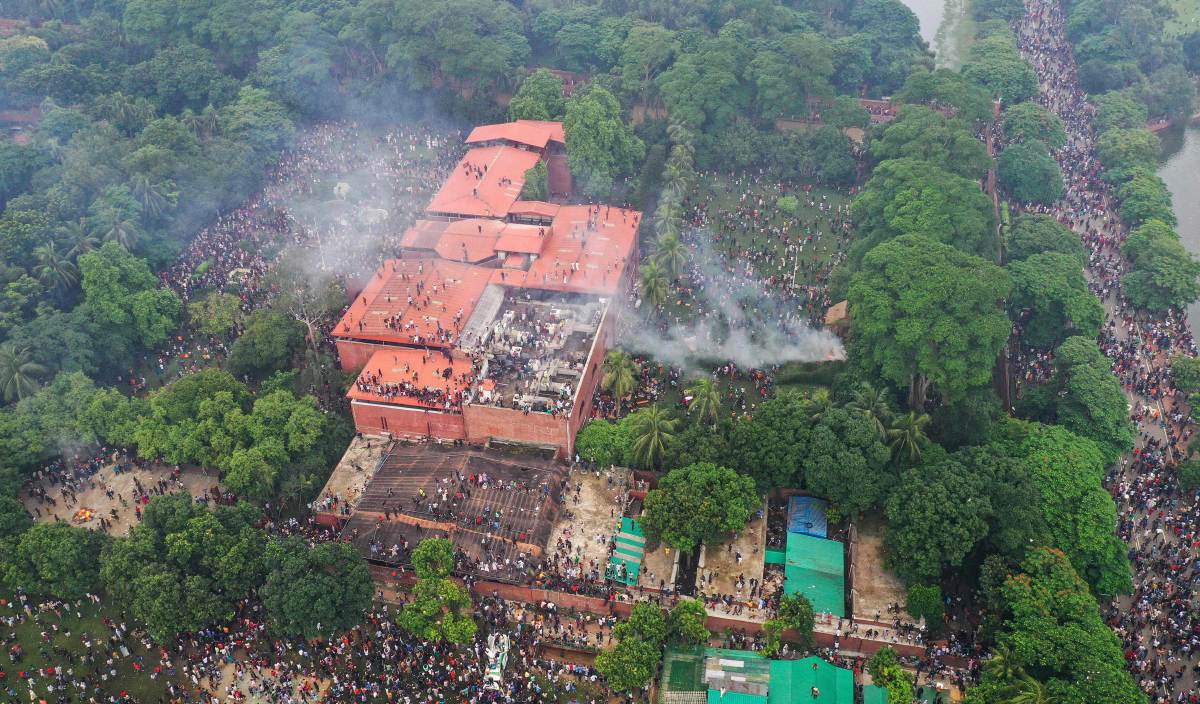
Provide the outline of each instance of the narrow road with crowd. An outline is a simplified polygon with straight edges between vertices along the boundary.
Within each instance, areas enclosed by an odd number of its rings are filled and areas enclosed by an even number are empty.
[[[1124,386],[1138,433],[1134,451],[1109,471],[1107,486],[1117,503],[1119,532],[1128,545],[1134,572],[1134,593],[1103,606],[1106,619],[1123,641],[1126,658],[1136,680],[1156,704],[1198,702],[1195,685],[1199,665],[1193,655],[1200,643],[1191,597],[1198,575],[1195,565],[1200,507],[1193,492],[1181,491],[1173,466],[1187,457],[1187,442],[1194,430],[1187,409],[1177,403],[1169,372],[1169,357],[1178,354],[1196,356],[1196,348],[1181,309],[1158,316],[1134,309],[1124,296],[1119,279],[1128,267],[1119,250],[1128,233],[1117,215],[1117,204],[1097,159],[1093,109],[1078,86],[1075,58],[1066,34],[1063,6],[1056,0],[1026,0],[1026,13],[1016,24],[1022,52],[1038,73],[1040,92],[1037,101],[1063,119],[1069,141],[1057,154],[1067,189],[1062,202],[1044,210],[1078,232],[1089,253],[1087,273],[1091,288],[1104,302],[1107,318],[1099,343]]]

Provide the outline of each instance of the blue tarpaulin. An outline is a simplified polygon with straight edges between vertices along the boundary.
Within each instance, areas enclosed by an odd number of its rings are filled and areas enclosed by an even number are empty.
[[[827,538],[828,528],[826,513],[828,503],[821,499],[805,496],[794,496],[789,499],[788,518],[788,531],[821,538]]]

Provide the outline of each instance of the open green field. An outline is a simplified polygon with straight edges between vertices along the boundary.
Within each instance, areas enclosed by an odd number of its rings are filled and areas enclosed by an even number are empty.
[[[1176,17],[1167,22],[1166,31],[1169,36],[1179,36],[1200,30],[1200,0],[1170,0],[1169,4],[1175,11]]]
[[[125,691],[134,702],[155,702],[165,695],[167,679],[163,674],[152,680],[150,674],[159,661],[157,651],[145,647],[138,639],[127,633],[124,643],[130,651],[128,657],[108,649],[108,638],[113,631],[102,622],[105,617],[117,623],[128,623],[117,610],[103,605],[98,607],[86,600],[59,610],[34,611],[34,616],[12,627],[0,622],[0,633],[6,642],[0,670],[7,674],[0,685],[6,694],[11,687],[24,699],[29,686],[20,681],[19,672],[32,673],[36,681],[35,691],[50,702],[56,699],[45,689],[53,680],[37,676],[39,668],[58,667],[73,669],[75,677],[94,675],[105,695],[119,695]],[[0,606],[0,617],[7,618],[23,613],[20,605],[14,605],[5,594],[6,606]],[[25,652],[20,662],[13,662],[9,654],[14,643]],[[82,660],[89,653],[83,642],[91,638],[93,663]],[[111,656],[112,665],[105,663]]]

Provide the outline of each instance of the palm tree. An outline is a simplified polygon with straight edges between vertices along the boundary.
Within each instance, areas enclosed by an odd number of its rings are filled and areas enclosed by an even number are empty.
[[[74,259],[80,255],[96,248],[98,240],[88,222],[84,217],[77,220],[69,222],[59,228],[59,233],[72,245],[66,255]]]
[[[642,468],[656,468],[660,466],[667,447],[673,441],[678,419],[671,418],[668,414],[656,405],[651,405],[629,417],[634,461]]]
[[[605,357],[602,368],[602,377],[601,382],[602,388],[609,392],[617,399],[625,398],[631,394],[635,388],[638,368],[636,363],[631,356],[624,352],[617,350],[611,350]]]
[[[131,191],[143,206],[143,212],[153,217],[159,217],[165,214],[167,210],[175,204],[178,194],[171,189],[172,182],[154,183],[146,174],[134,174],[131,180]]]
[[[669,295],[669,283],[664,272],[656,262],[652,260],[643,265],[640,270],[640,280],[641,292],[643,299],[650,303],[657,309],[661,309],[668,299]]]
[[[1059,704],[1065,700],[1062,696],[1056,695],[1049,692],[1043,683],[1022,670],[1018,669],[1014,681],[997,692],[998,697],[997,701],[1003,704]]]
[[[888,425],[894,413],[885,389],[877,389],[868,382],[862,382],[852,394],[852,398],[846,407],[853,412],[859,413],[868,418],[879,434],[881,440],[886,440]]]
[[[688,262],[688,250],[677,234],[661,234],[657,239],[653,255],[653,261],[667,271],[673,279],[678,279],[683,272]]]
[[[911,463],[919,460],[923,452],[923,448],[929,441],[924,429],[930,422],[930,415],[911,411],[909,413],[896,417],[887,432],[890,448],[894,458],[904,454]]]
[[[0,344],[0,391],[5,401],[21,400],[33,394],[39,386],[38,378],[46,374],[47,368],[31,360],[27,349],[18,347],[11,343]]]
[[[829,390],[825,388],[818,388],[806,394],[803,401],[805,409],[808,413],[811,420],[815,422],[821,420],[825,414],[831,409],[833,405]]]
[[[702,378],[696,380],[691,386],[686,389],[685,393],[693,398],[688,408],[688,412],[694,414],[697,419],[710,425],[715,425],[719,417],[721,409],[721,402],[720,393],[716,385],[711,378]]]
[[[655,212],[655,230],[660,234],[671,232],[678,232],[679,228],[679,224],[683,216],[683,209],[680,201],[673,199],[663,199],[660,203]]]
[[[128,251],[132,251],[136,245],[139,235],[134,221],[119,214],[114,214],[104,233],[104,241],[114,241]]]
[[[667,132],[668,139],[673,143],[678,145],[683,144],[691,148],[694,140],[694,135],[688,126],[681,122],[673,121],[668,125]]]
[[[194,112],[189,108],[184,111],[180,121],[200,140],[206,140],[215,135],[219,127],[219,118],[212,105],[207,105],[201,113]]]
[[[996,645],[992,652],[992,657],[984,663],[984,668],[995,675],[1000,681],[1009,682],[1014,680],[1022,671],[1011,648],[1002,643]]]
[[[56,245],[52,240],[35,248],[32,253],[37,262],[34,272],[42,283],[59,292],[64,292],[75,286],[78,281],[78,271],[74,263],[70,261],[69,256],[59,252]]]

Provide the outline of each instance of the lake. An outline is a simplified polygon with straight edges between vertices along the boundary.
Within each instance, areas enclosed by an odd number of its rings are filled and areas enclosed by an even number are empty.
[[[1178,231],[1185,246],[1192,253],[1200,255],[1200,126],[1194,125],[1187,128],[1177,127],[1159,133],[1163,143],[1163,157],[1158,173],[1165,182],[1173,197],[1174,210],[1178,220]],[[1188,310],[1188,318],[1193,331],[1200,330],[1200,302],[1192,304]]]

